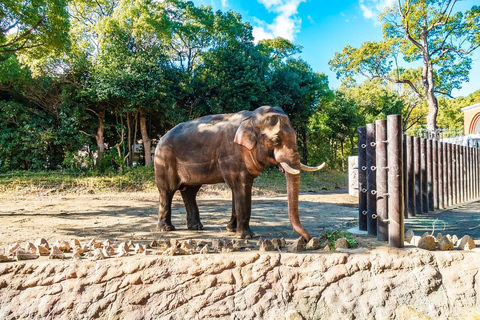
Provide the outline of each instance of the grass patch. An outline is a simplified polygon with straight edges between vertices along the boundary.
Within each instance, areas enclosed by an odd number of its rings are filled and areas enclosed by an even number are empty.
[[[0,175],[0,193],[7,194],[15,193],[20,194],[76,194],[124,192],[156,192],[153,168],[138,167],[136,168],[128,168],[116,173],[102,174],[86,172],[44,171],[40,172],[18,171]],[[303,172],[300,188],[300,192],[317,192],[323,190],[346,189],[348,178],[346,173],[334,171],[321,171],[319,172]],[[256,195],[286,194],[286,185],[285,176],[276,168],[267,168],[255,181],[252,192]],[[224,183],[202,187],[202,193],[222,194],[230,191]]]
[[[345,238],[347,239],[348,247],[351,248],[355,248],[359,245],[358,244],[354,238],[353,240],[352,234],[348,232],[340,231],[336,230],[338,231],[327,231],[324,235],[320,237],[320,240],[323,246],[324,245],[329,244],[331,250],[335,250],[335,244],[336,240],[341,238]]]

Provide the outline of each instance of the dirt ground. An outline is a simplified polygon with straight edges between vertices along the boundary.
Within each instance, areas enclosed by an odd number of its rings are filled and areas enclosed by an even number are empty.
[[[234,234],[225,230],[231,214],[231,195],[213,197],[206,194],[201,195],[198,200],[200,214],[205,231],[191,231],[186,228],[186,214],[180,195],[176,194],[173,205],[172,221],[178,230],[171,232],[154,232],[157,216],[157,193],[136,193],[76,195],[28,195],[3,197],[0,203],[0,252],[7,248],[9,243],[31,241],[41,237],[49,241],[77,239],[83,242],[94,238],[99,239],[145,241],[174,238],[181,239],[191,239],[234,238]],[[328,230],[345,230],[357,225],[357,198],[350,196],[343,189],[332,192],[310,193],[300,194],[299,207],[301,221],[306,230],[313,236],[319,236]],[[295,239],[299,236],[293,231],[288,221],[286,195],[284,196],[253,196],[251,227],[257,238],[278,238]]]

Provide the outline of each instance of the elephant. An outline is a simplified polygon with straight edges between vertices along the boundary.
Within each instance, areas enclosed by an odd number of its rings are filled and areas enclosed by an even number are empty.
[[[157,231],[175,231],[171,219],[172,196],[179,189],[185,205],[187,216],[187,228],[193,230],[204,230],[200,219],[196,196],[202,184],[212,184],[225,182],[232,191],[232,214],[226,229],[235,233],[236,238],[252,238],[254,234],[249,225],[251,214],[251,196],[253,181],[266,166],[278,166],[286,176],[287,188],[288,213],[291,227],[308,242],[312,238],[301,224],[298,212],[298,202],[300,179],[300,170],[315,171],[324,168],[325,162],[317,167],[310,167],[301,163],[297,145],[297,136],[286,113],[280,107],[262,106],[253,111],[241,111],[237,113],[209,115],[178,124],[162,137],[156,147],[154,157],[155,182],[159,191],[159,203]]]

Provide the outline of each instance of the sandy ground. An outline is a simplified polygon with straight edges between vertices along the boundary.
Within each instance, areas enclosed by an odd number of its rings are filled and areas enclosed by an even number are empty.
[[[231,196],[213,197],[206,194],[199,197],[198,202],[201,217],[205,230],[201,231],[191,231],[186,228],[186,214],[180,195],[176,194],[173,205],[172,221],[178,230],[171,232],[154,232],[157,216],[157,193],[122,193],[117,194],[71,195],[14,196],[4,197],[0,203],[0,252],[13,242],[33,241],[41,236],[49,241],[77,239],[87,241],[94,237],[98,239],[147,241],[172,238],[185,239],[234,238],[234,234],[225,230],[231,214]],[[328,230],[345,230],[357,225],[357,198],[348,195],[346,191],[341,191],[300,194],[299,208],[301,221],[306,230],[313,236],[319,236]],[[278,238],[295,239],[299,236],[293,231],[288,221],[286,195],[284,196],[253,196],[251,227],[257,238]]]

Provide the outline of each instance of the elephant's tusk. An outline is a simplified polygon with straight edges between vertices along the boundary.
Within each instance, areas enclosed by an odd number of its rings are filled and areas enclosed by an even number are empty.
[[[290,174],[296,175],[300,174],[300,170],[295,169],[291,167],[286,163],[284,162],[280,162],[280,164],[285,171]]]
[[[323,169],[326,165],[326,164],[324,161],[322,164],[316,167],[313,167],[307,166],[301,163],[301,170],[306,171],[317,171]]]

